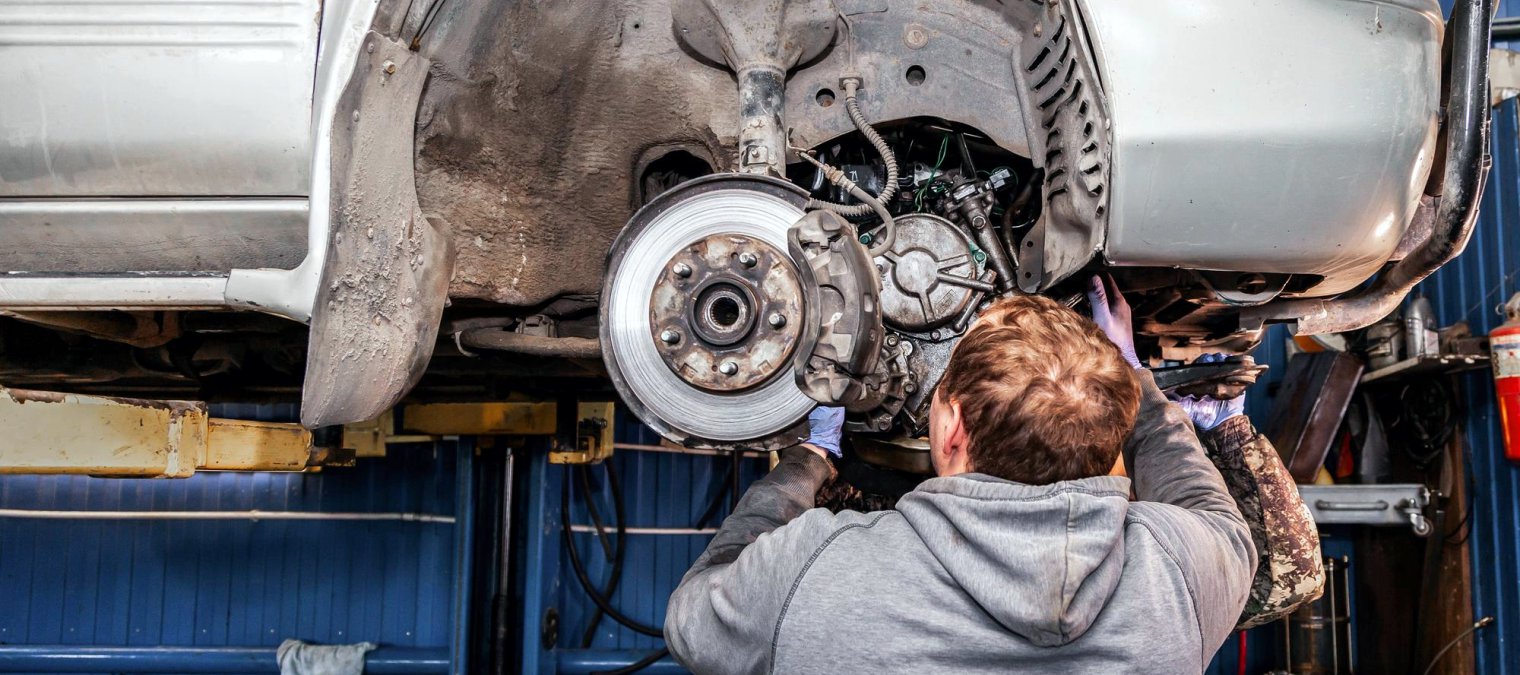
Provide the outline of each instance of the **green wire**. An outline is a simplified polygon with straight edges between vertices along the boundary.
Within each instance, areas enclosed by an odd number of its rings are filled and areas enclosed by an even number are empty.
[[[949,138],[948,132],[943,137],[936,162],[929,177],[920,188],[915,198],[915,211],[922,211],[922,198],[929,185],[934,181],[943,162],[947,153]]]

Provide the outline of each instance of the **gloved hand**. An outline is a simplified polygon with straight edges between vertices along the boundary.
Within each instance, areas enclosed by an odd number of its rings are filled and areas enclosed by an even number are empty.
[[[843,425],[846,411],[843,407],[836,407],[818,406],[808,415],[809,436],[805,443],[821,450],[835,457],[841,457],[842,453],[840,445]]]
[[[1111,278],[1106,275],[1094,275],[1089,281],[1087,295],[1092,313],[1092,319],[1105,334],[1119,349],[1125,360],[1133,367],[1139,369],[1141,365],[1136,355],[1130,307]]]
[[[1222,400],[1211,397],[1201,397],[1189,396],[1172,398],[1187,413],[1198,431],[1206,431],[1214,428],[1229,418],[1244,414],[1245,394],[1232,399]],[[1194,363],[1209,363],[1223,361],[1227,356],[1223,354],[1213,353],[1200,356]]]

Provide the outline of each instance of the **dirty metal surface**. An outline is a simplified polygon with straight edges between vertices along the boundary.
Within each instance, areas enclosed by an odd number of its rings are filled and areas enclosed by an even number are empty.
[[[193,474],[206,444],[208,415],[204,404],[185,401],[161,401],[0,389],[0,451],[0,473],[79,473],[113,475],[184,477]]]
[[[979,272],[970,238],[960,229],[940,217],[924,214],[913,214],[895,219],[896,237],[891,248],[875,261],[880,271],[882,293],[880,300],[883,319],[892,326],[915,332],[927,331],[946,324],[962,313],[971,301]]]
[[[779,249],[746,236],[715,235],[692,244],[674,255],[656,284],[651,299],[650,336],[666,365],[685,382],[713,391],[740,391],[760,384],[791,364],[789,360],[802,329],[802,295],[795,264]]]
[[[412,127],[418,99],[428,72],[428,62],[402,45],[373,32],[368,35],[357,69],[340,103],[333,144],[333,233],[313,315],[304,385],[302,423],[311,428],[373,419],[390,407],[420,378],[432,355],[453,264],[453,243],[442,220],[424,217],[412,191],[394,187],[413,183]]]
[[[450,403],[431,403],[406,405],[402,410],[401,428],[406,432],[439,436],[472,435],[547,435],[555,433],[557,426],[557,405],[553,402],[526,402]]]
[[[604,268],[600,258],[640,204],[639,175],[652,161],[673,150],[687,151],[721,171],[736,168],[740,118],[734,76],[726,68],[694,59],[674,38],[671,4],[664,0],[608,0],[567,4],[473,3],[446,10],[424,39],[421,53],[435,63],[417,118],[417,186],[422,210],[450,222],[459,255],[449,296],[527,307],[560,297],[593,295],[601,288]],[[856,31],[855,59],[865,81],[859,105],[873,123],[928,114],[971,124],[1014,152],[1027,153],[1020,94],[1009,68],[1021,8],[1004,11],[973,2],[947,1],[912,7],[861,2],[839,3]],[[784,120],[795,144],[814,145],[854,130],[841,105],[822,106],[819,91],[835,91],[849,59],[838,38],[830,49],[792,71],[786,83]],[[911,32],[923,41],[905,62],[903,41]],[[913,64],[925,69],[927,78],[915,85],[904,77]]]
[[[285,423],[237,420],[211,419],[207,429],[207,451],[198,468],[207,470],[274,471],[303,471],[312,463],[312,433],[297,425]]]

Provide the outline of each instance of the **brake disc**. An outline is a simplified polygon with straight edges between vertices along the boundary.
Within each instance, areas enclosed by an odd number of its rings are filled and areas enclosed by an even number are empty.
[[[788,252],[787,230],[803,215],[806,193],[784,181],[759,176],[728,174],[697,178],[663,194],[635,214],[613,245],[601,299],[601,334],[604,358],[615,386],[629,407],[646,423],[671,440],[692,445],[737,445],[780,448],[803,438],[804,418],[817,403],[797,387],[793,355],[805,325],[798,267]]]

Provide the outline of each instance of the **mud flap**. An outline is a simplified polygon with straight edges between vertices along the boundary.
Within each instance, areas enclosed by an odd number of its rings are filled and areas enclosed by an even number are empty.
[[[430,359],[439,328],[454,260],[453,244],[445,222],[424,218],[417,200],[413,170],[414,125],[419,101],[430,62],[378,33],[369,32],[359,62],[338,107],[332,144],[332,229],[328,255],[313,310],[301,415],[302,424],[311,428],[370,420],[392,407],[420,378]]]

